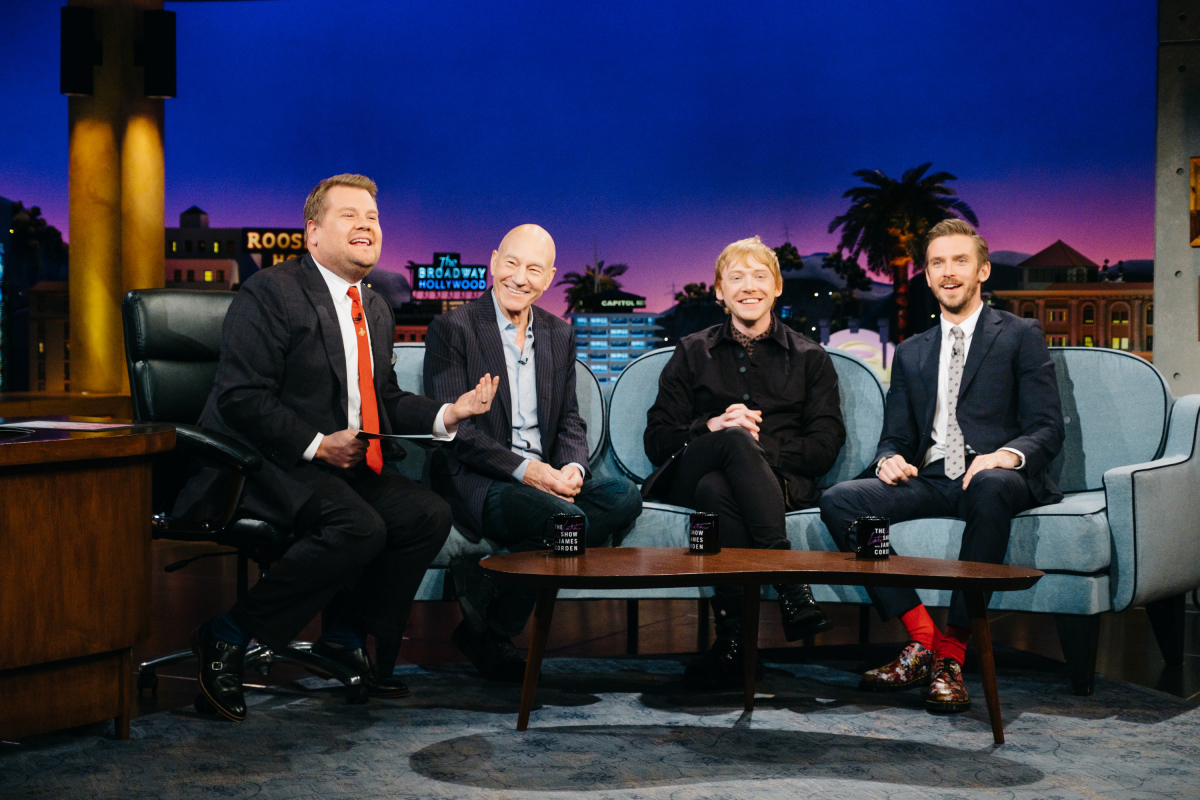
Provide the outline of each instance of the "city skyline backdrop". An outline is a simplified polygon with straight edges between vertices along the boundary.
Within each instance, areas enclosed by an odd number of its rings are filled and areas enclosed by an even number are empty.
[[[1153,258],[1156,7],[1152,4],[1050,0],[967,6],[939,0],[910,6],[877,0],[851,5],[777,2],[642,4],[619,0],[601,7],[568,7],[539,0],[504,5],[473,2],[331,5],[314,0],[258,0],[254,2],[168,2],[178,18],[178,98],[166,101],[166,225],[193,203],[209,213],[212,227],[299,226],[304,196],[319,179],[340,172],[363,172],[379,182],[384,269],[404,273],[407,260],[426,264],[434,251],[460,251],[465,263],[483,263],[508,228],[537,221],[556,237],[559,272],[582,269],[596,251],[606,263],[628,263],[623,288],[646,296],[649,311],[670,307],[672,287],[712,278],[712,263],[726,243],[756,233],[774,247],[788,238],[803,254],[834,249],[838,236],[826,232],[859,168],[877,168],[894,177],[925,161],[960,178],[951,185],[974,207],[992,249],[1036,252],[1060,238],[1097,262]],[[58,93],[58,3],[6,0],[0,76],[0,195],[41,207],[47,220],[67,234],[66,98]],[[564,310],[563,287],[553,286],[540,304],[557,314]]]

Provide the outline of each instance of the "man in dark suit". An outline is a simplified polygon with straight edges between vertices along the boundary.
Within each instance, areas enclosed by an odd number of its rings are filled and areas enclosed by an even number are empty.
[[[244,650],[251,637],[272,648],[282,648],[340,592],[347,592],[344,604],[313,650],[358,672],[374,696],[407,696],[407,687],[392,676],[409,610],[421,578],[448,535],[452,519],[447,504],[432,492],[384,466],[379,440],[361,441],[358,432],[433,434],[435,439],[452,439],[460,422],[488,409],[497,383],[486,375],[449,404],[401,391],[392,368],[393,315],[389,304],[362,282],[380,257],[381,236],[374,183],[361,175],[339,175],[321,182],[307,198],[305,213],[308,254],[256,273],[246,281],[227,312],[216,382],[198,424],[248,443],[264,456],[262,469],[247,480],[238,513],[296,531],[298,541],[230,610],[202,624],[192,636],[202,692],[221,715],[239,722],[246,714],[241,680]],[[220,475],[205,469],[185,488],[178,505],[196,508],[211,498]],[[372,668],[364,649],[367,634],[376,637],[376,669]]]
[[[641,510],[641,497],[632,482],[622,477],[600,478],[590,473],[585,425],[578,412],[575,372],[575,339],[571,326],[533,304],[553,282],[555,247],[550,235],[537,225],[523,225],[509,232],[491,256],[492,289],[480,299],[436,318],[427,331],[423,381],[428,395],[440,399],[458,396],[480,369],[499,376],[498,401],[489,411],[461,425],[453,448],[441,448],[430,462],[430,478],[434,489],[449,500],[457,527],[474,541],[485,535],[513,552],[543,549],[547,523],[554,514],[582,514],[586,517],[585,546],[596,547],[631,527]],[[487,679],[520,682],[525,666],[510,641],[524,628],[536,599],[536,592],[510,584],[496,585],[475,562],[451,564],[463,619],[451,639]]]
[[[966,524],[959,555],[960,560],[1002,564],[1006,553],[1012,516],[1035,505],[1060,502],[1062,495],[1046,472],[1064,441],[1064,426],[1054,367],[1039,322],[992,309],[981,301],[980,287],[990,274],[987,245],[968,223],[954,218],[934,225],[924,243],[925,278],[942,308],[940,325],[901,344],[896,350],[882,436],[876,455],[875,478],[844,482],[826,491],[820,502],[822,519],[842,550],[851,550],[846,527],[858,516],[880,515],[895,522],[924,517],[960,517]],[[911,641],[895,661],[863,675],[862,688],[883,692],[929,683],[926,708],[935,713],[966,711],[971,703],[960,672],[970,630],[962,592],[952,595],[947,631],[941,633],[912,589],[868,588],[881,617],[901,616]]]

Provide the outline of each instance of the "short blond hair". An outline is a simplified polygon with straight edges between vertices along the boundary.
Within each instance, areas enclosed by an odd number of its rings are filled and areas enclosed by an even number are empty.
[[[736,241],[728,245],[717,258],[715,268],[715,285],[719,285],[725,268],[742,261],[747,261],[752,257],[768,268],[774,276],[776,288],[780,289],[783,285],[783,280],[777,254],[763,243],[758,235],[753,237]]]
[[[374,181],[363,175],[347,173],[333,176],[322,180],[309,194],[304,207],[304,226],[307,231],[307,225],[310,220],[320,224],[328,209],[328,191],[334,186],[344,186],[367,190],[373,201],[377,199],[378,188]]]
[[[957,235],[963,235],[972,239],[976,252],[978,267],[989,262],[989,249],[987,243],[970,223],[958,218],[948,218],[938,223],[932,227],[924,238],[921,245],[922,249],[918,259],[914,259],[923,269],[926,265],[926,255],[932,242],[939,238]]]

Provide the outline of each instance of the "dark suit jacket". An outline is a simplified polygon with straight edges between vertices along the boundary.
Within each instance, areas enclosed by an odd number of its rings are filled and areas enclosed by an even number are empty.
[[[328,465],[305,462],[301,457],[318,432],[328,435],[347,428],[347,377],[345,351],[332,297],[311,256],[307,255],[257,272],[244,283],[232,303],[224,321],[221,353],[215,384],[197,424],[243,441],[264,455],[263,468],[247,480],[240,513],[287,527],[313,492],[298,477],[297,470],[325,469],[342,472]],[[363,284],[362,299],[370,337],[374,381],[382,433],[430,433],[441,403],[399,389],[393,369],[394,316],[388,302]],[[205,498],[213,496],[214,483],[222,478],[216,470],[203,470],[189,483],[176,507],[193,508],[184,515],[201,514]]]
[[[1062,494],[1047,474],[1047,467],[1061,449],[1065,433],[1054,365],[1050,357],[1041,325],[1036,320],[1024,319],[983,305],[966,360],[956,413],[966,444],[979,454],[991,453],[1005,446],[1022,452],[1027,460],[1022,471],[1038,504],[1061,502]],[[874,462],[899,453],[910,463],[918,466],[931,445],[935,412],[941,333],[939,325],[900,344],[895,353],[882,435]]]
[[[453,446],[440,448],[429,461],[429,477],[433,488],[451,503],[456,524],[465,535],[477,541],[482,534],[482,514],[487,492],[495,481],[513,481],[512,473],[524,460],[511,450],[512,402],[502,341],[490,290],[483,297],[436,318],[429,327],[425,340],[424,385],[426,394],[442,402],[452,402],[476,384],[485,373],[500,377],[497,400],[486,414],[461,422]],[[569,324],[536,306],[532,307],[539,430],[545,462],[558,469],[572,462],[588,467],[587,428],[578,411],[575,371],[575,336]]]

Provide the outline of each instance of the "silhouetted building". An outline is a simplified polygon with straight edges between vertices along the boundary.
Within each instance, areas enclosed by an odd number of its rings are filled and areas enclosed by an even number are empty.
[[[1149,359],[1153,350],[1154,314],[1154,283],[1099,282],[1090,284],[1058,283],[1039,290],[997,291],[994,295],[1007,303],[1007,310],[1021,317],[1037,319],[1042,323],[1048,345],[1096,347],[1135,351]]]
[[[208,214],[195,205],[180,213],[180,228],[165,228],[166,263],[165,272],[165,287],[170,288],[203,289],[232,289],[260,269],[306,253],[304,230],[291,228],[210,228]]]
[[[1022,289],[1031,290],[1044,289],[1055,283],[1095,283],[1099,278],[1099,265],[1060,240],[1056,240],[1053,244],[1017,265],[1022,271]]]

